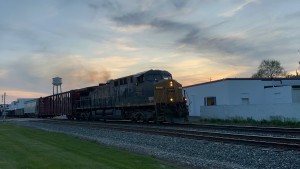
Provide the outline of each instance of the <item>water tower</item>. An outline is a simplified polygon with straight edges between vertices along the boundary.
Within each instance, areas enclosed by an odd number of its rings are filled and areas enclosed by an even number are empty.
[[[58,77],[54,77],[56,78],[53,78],[53,83],[52,81],[53,87],[53,96],[55,93],[55,87],[56,89],[56,94],[58,94],[59,93],[59,89],[60,87],[60,94],[62,91],[61,87],[62,83],[62,78]]]

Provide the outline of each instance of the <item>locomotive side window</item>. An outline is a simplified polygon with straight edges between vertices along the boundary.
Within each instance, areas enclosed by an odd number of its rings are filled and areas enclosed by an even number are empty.
[[[118,80],[114,81],[114,86],[118,86],[118,81],[116,81]]]
[[[138,83],[140,83],[144,82],[144,75],[142,75],[138,77],[137,78]]]
[[[147,80],[145,81],[154,81],[154,79],[153,75],[147,75],[145,79]]]
[[[117,82],[118,84],[114,85],[117,86],[119,84],[119,85],[124,85],[127,84],[127,78],[123,78],[116,81],[115,81],[115,84]],[[119,83],[118,82],[119,82]]]
[[[166,80],[171,80],[172,78],[172,76],[167,75],[163,75],[163,79]]]
[[[145,79],[146,79],[146,81],[154,82],[154,81],[158,82],[156,81],[161,81],[163,78],[164,77],[159,74],[149,74],[151,75],[147,75]]]
[[[133,76],[131,76],[130,79],[130,83],[133,83]]]

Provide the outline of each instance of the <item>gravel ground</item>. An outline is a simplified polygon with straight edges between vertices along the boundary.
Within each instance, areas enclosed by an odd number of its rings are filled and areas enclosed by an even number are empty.
[[[257,169],[300,169],[300,151],[283,151],[279,150],[240,145],[210,142],[208,141],[201,141],[163,136],[151,135],[139,133],[134,133],[111,130],[103,129],[90,129],[81,127],[47,124],[37,121],[15,121],[15,123],[25,126],[37,128],[48,131],[64,133],[85,139],[94,140],[102,144],[113,146],[139,153],[150,155],[154,157],[178,164],[187,168],[216,169]]]

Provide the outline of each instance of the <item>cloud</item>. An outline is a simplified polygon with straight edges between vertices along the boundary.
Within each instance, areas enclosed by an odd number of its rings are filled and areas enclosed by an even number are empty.
[[[154,16],[149,12],[132,12],[117,17],[113,17],[112,20],[116,23],[121,26],[141,26],[154,28],[151,30],[162,31],[169,31],[167,32],[174,31],[183,31],[192,29],[196,29],[195,28],[192,24],[188,24],[179,22],[173,21],[170,19],[165,19]]]
[[[75,55],[62,55],[40,54],[35,54],[35,55],[20,57],[14,62],[10,63],[8,67],[7,74],[8,78],[4,84],[8,87],[10,83],[12,88],[24,88],[28,90],[39,92],[45,92],[45,86],[50,86],[52,78],[58,76],[63,78],[63,85],[64,89],[71,89],[88,86],[95,85],[101,82],[105,82],[110,79],[111,73],[105,67],[100,65],[92,59],[83,59],[83,57]],[[17,83],[20,81],[24,82],[21,84]]]
[[[227,59],[231,60],[230,62],[234,61],[233,56],[227,57],[223,57],[225,56],[234,55],[236,59],[242,54],[242,58],[238,60],[241,60],[247,58],[247,56],[253,56],[257,54],[261,54],[265,51],[262,51],[254,45],[250,43],[243,37],[240,36],[243,34],[235,34],[235,36],[230,32],[230,36],[214,34],[213,30],[217,28],[226,26],[229,22],[228,20],[224,20],[205,27],[198,23],[197,24],[181,22],[170,19],[160,18],[156,16],[152,16],[151,12],[134,12],[119,16],[113,18],[113,21],[117,23],[120,26],[142,27],[153,28],[146,30],[150,33],[161,35],[166,33],[172,35],[173,46],[169,48],[176,48],[184,52],[184,51],[191,50],[197,53],[213,53],[218,54],[212,59],[221,58],[223,62]],[[244,6],[252,2],[253,1],[247,1]],[[223,56],[217,55],[223,53]],[[176,47],[181,46],[181,49]]]
[[[110,0],[102,0],[100,1],[88,1],[86,2],[88,7],[93,10],[97,12],[100,10],[114,11],[118,11],[122,8],[119,2],[118,1]]]
[[[186,24],[177,22],[170,20],[160,19],[156,18],[149,23],[153,28],[159,29],[157,30],[161,31],[182,31],[186,30],[195,29],[193,28],[195,27],[190,24]]]
[[[147,21],[150,19],[146,12],[132,12],[121,16],[115,17],[113,19],[115,22],[121,25],[137,25],[135,26],[147,24]]]
[[[294,12],[290,14],[288,14],[285,16],[283,16],[283,19],[287,20],[285,19],[290,20],[295,20],[293,19],[298,20],[299,20],[300,15],[300,11],[296,11],[298,12]]]
[[[227,62],[226,60],[231,59],[225,56],[229,56],[231,57],[235,56],[239,56],[234,59],[240,58],[238,59],[242,59],[244,57],[256,55],[253,52],[257,51],[257,49],[245,40],[238,37],[223,37],[219,36],[213,37],[208,30],[202,29],[204,30],[192,30],[189,32],[182,38],[177,41],[178,46],[182,46],[183,47],[179,49],[184,51],[189,50],[191,50],[195,52],[216,54],[215,55],[212,59],[217,59],[215,58],[222,59],[219,61],[223,61]]]
[[[111,43],[114,43],[117,49],[124,51],[132,52],[133,51],[137,51],[138,49],[132,46],[130,41],[127,39],[120,39],[122,38],[118,39]]]
[[[235,8],[228,11],[222,14],[222,16],[227,17],[231,17],[235,15],[242,10],[247,6],[252,3],[256,1],[257,0],[245,0],[247,1],[243,1],[245,2],[241,4],[235,7]]]
[[[129,26],[123,27],[115,26],[111,26],[111,29],[116,32],[123,33],[141,33],[146,32],[151,29],[153,29],[148,25],[140,25],[138,26]]]
[[[0,79],[2,76],[2,78],[6,76],[7,72],[6,70],[2,69],[0,69]]]
[[[174,6],[178,9],[184,8],[187,4],[189,1],[190,0],[174,0],[170,1],[172,2]]]
[[[300,13],[295,2],[287,3],[276,1],[271,7],[268,2],[261,2],[254,5],[255,0],[230,1],[210,0],[169,0],[165,1],[149,0],[145,1],[135,0],[126,1],[120,0],[93,0],[79,1],[65,0],[63,1],[49,1],[32,5],[30,2],[24,4],[13,2],[20,10],[0,10],[0,50],[6,64],[1,63],[0,73],[1,87],[7,87],[16,90],[21,88],[36,92],[52,92],[51,79],[56,76],[61,76],[63,80],[63,90],[95,85],[110,78],[117,78],[139,72],[149,68],[169,69],[185,83],[196,82],[200,80],[209,81],[210,75],[213,79],[223,76],[236,76],[242,73],[247,76],[246,72],[256,69],[261,59],[271,58],[283,60],[290,68],[295,66],[287,63],[298,58],[297,54],[292,52],[299,50],[299,27],[296,21]],[[207,74],[219,68],[219,72],[213,75]],[[170,56],[176,53],[176,57]]]
[[[36,98],[43,97],[50,94],[39,92],[30,91],[16,90],[7,90],[5,91],[7,95],[6,99],[6,103],[12,103],[10,102],[15,101],[19,98]]]
[[[129,69],[127,68],[134,67],[140,63],[145,58],[138,56],[125,55],[123,56],[109,56],[101,58],[96,59],[98,64],[99,63],[105,65],[105,67],[109,68],[110,72],[112,72],[112,77],[110,78],[120,78],[120,77],[129,75],[133,73],[136,73],[134,69]]]
[[[178,79],[176,80],[180,79],[180,84],[181,82],[184,86],[198,83],[230,77],[236,77],[242,72],[248,71],[246,70],[249,68],[242,65],[229,65],[225,63],[220,62],[217,60],[210,60],[210,55],[205,58],[203,57],[197,57],[195,56],[188,60],[184,59],[177,59],[177,62],[176,62],[172,64],[171,65],[170,71],[175,72],[177,74],[173,74],[173,78]]]

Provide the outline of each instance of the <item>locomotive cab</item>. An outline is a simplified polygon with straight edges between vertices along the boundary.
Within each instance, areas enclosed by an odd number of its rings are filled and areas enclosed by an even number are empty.
[[[165,71],[155,70],[151,70],[146,72],[145,72],[141,74],[138,74],[136,77],[137,81],[136,79],[136,84],[137,86],[143,83],[149,83],[151,84],[166,80],[170,80],[172,79],[172,75],[169,72]]]
[[[166,80],[159,82],[154,85],[154,99],[156,106],[156,112],[158,117],[162,117],[166,118],[164,120],[172,123],[174,122],[178,122],[182,123],[187,121],[188,114],[188,110],[185,97],[183,95],[182,89],[182,85],[176,81],[171,79],[170,80]]]
[[[164,80],[164,81],[157,83],[156,83],[154,87],[155,87],[154,96],[156,104],[157,103],[166,103],[170,104],[173,103],[182,102],[183,101],[182,86],[181,84],[174,80]]]
[[[154,104],[154,90],[153,86],[157,83],[159,83],[166,80],[170,80],[172,79],[172,75],[168,72],[167,71],[155,70],[148,70],[150,71],[143,72],[139,74],[135,75],[136,85],[134,88],[135,90],[136,95],[134,96],[137,98],[137,102],[143,104]]]

